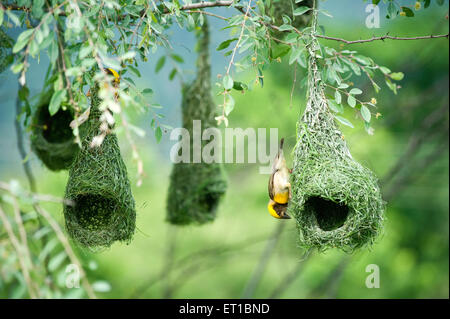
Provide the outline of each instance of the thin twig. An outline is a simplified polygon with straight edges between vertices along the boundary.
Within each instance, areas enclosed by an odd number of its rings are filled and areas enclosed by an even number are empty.
[[[348,40],[341,38],[331,37],[323,35],[316,34],[315,37],[320,38],[328,40],[332,40],[346,43],[347,44],[363,43],[375,41],[379,40],[383,41],[387,39],[392,40],[415,40],[428,39],[443,38],[447,38],[448,40],[449,34],[448,32],[447,34],[433,35],[420,36],[410,37],[398,37],[387,35],[377,37],[373,37],[369,39],[355,40]]]
[[[230,19],[216,14],[205,11],[199,10],[186,10],[185,12],[190,14],[195,13],[203,14],[211,16],[222,20],[227,21]]]

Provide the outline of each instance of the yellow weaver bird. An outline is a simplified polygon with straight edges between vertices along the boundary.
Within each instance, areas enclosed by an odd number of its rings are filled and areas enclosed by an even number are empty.
[[[291,197],[290,171],[286,166],[286,162],[283,151],[284,137],[280,141],[279,149],[276,157],[273,163],[272,168],[272,173],[269,180],[268,189],[270,199],[268,205],[268,209],[270,214],[274,217],[280,219],[290,219],[291,217],[286,213],[289,200]]]
[[[89,117],[90,113],[90,106],[86,111],[77,118],[70,123],[70,127],[73,129],[78,126],[79,126],[85,122]],[[118,88],[120,84],[120,76],[114,69],[110,68],[105,68],[104,71],[108,74],[114,76],[113,85],[116,88]],[[86,94],[87,97],[91,96],[90,89]],[[115,97],[117,100],[118,96],[116,92]]]

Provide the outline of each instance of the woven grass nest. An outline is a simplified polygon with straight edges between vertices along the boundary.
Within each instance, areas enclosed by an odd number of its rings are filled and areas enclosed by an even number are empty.
[[[353,160],[342,134],[337,127],[325,99],[320,77],[316,67],[314,58],[310,58],[310,73],[307,105],[303,115],[299,121],[297,131],[297,142],[294,151],[294,166],[291,178],[292,190],[292,199],[289,205],[289,213],[296,219],[300,246],[307,248],[314,247],[321,251],[331,248],[339,248],[347,252],[351,252],[366,245],[372,244],[382,228],[383,214],[385,207],[376,178],[372,171]]]
[[[77,155],[69,172],[69,178],[66,188],[65,198],[71,201],[73,205],[64,204],[64,212],[66,228],[70,236],[83,246],[95,249],[106,248],[116,241],[130,242],[135,231],[135,222],[136,218],[135,203],[132,195],[126,167],[122,159],[116,135],[112,133],[107,134],[102,144],[98,147],[91,147],[90,144],[94,136],[98,136],[100,123],[99,118],[101,114],[98,107],[100,101],[97,95],[98,88],[91,90],[92,99],[90,115],[88,121],[80,126],[80,132],[82,143],[82,148]]]
[[[175,163],[171,173],[167,201],[167,222],[177,225],[202,224],[213,221],[216,216],[218,205],[226,190],[227,186],[223,171],[222,165],[215,163],[201,163]],[[215,126],[214,113],[215,107],[211,92],[211,74],[209,52],[209,33],[206,18],[204,24],[198,33],[199,41],[198,45],[199,55],[197,65],[197,79],[190,85],[184,85],[182,95],[182,107],[183,127],[189,131],[192,138],[193,134],[193,120],[201,120],[202,130]],[[193,141],[191,137],[190,151],[192,160]],[[203,140],[202,147],[207,143]]]
[[[57,113],[51,116],[48,109],[53,90],[45,90],[38,104],[32,120],[31,146],[33,151],[44,164],[48,168],[53,171],[65,170],[69,168],[78,152],[79,148],[74,142],[74,138],[70,124],[73,119],[72,113],[68,110],[64,110],[60,109]]]

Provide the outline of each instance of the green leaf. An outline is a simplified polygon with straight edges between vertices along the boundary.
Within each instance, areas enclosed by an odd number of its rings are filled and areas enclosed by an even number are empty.
[[[57,113],[60,108],[61,103],[65,100],[66,92],[65,88],[61,90],[57,91],[53,94],[49,104],[49,112],[51,116],[52,116]]]
[[[335,100],[337,104],[341,104],[342,98],[342,97],[339,91],[336,90],[335,93]]]
[[[169,75],[169,80],[172,81],[177,73],[178,72],[176,68],[173,68],[170,74]]]
[[[362,94],[362,90],[361,90],[358,88],[352,88],[349,93],[355,95],[357,95]]]
[[[223,85],[225,89],[225,90],[229,90],[233,88],[233,86],[234,82],[232,78],[228,73],[223,79]]]
[[[328,100],[328,105],[331,110],[337,113],[342,113],[343,111],[343,107],[336,102],[337,101],[332,100]]]
[[[158,126],[155,130],[155,136],[157,143],[160,143],[162,136],[162,131],[160,127]]]
[[[153,94],[153,90],[151,88],[147,88],[143,90],[142,93],[144,95],[149,95]]]
[[[399,12],[398,9],[395,4],[394,1],[390,1],[388,7],[387,12],[388,10],[388,18],[392,19],[396,18]]]
[[[57,44],[55,40],[56,39],[52,39],[51,43],[48,49],[48,53],[51,64],[54,64],[56,61],[58,57],[59,53]]]
[[[391,73],[391,70],[389,68],[382,66],[380,66],[380,71],[385,75],[387,75]]]
[[[407,18],[408,17],[414,17],[414,13],[410,8],[406,7],[401,7],[403,12],[405,12]]]
[[[289,62],[290,65],[295,62],[299,58],[302,51],[303,50],[299,47],[293,47],[293,48],[290,55]]]
[[[141,77],[141,75],[138,69],[131,65],[128,65],[129,70],[138,77]]]
[[[389,88],[390,89],[395,93],[393,94],[397,94],[397,86],[394,82],[393,84],[389,79],[386,79],[386,84]]]
[[[84,45],[86,46],[82,46],[79,52],[79,57],[80,59],[84,59],[87,56],[92,52],[92,48],[88,45]]]
[[[187,26],[187,31],[191,31],[194,30],[195,26],[195,22],[191,14],[190,16],[189,14],[188,18],[187,23],[188,21]]]
[[[241,82],[235,81],[234,80],[233,88],[234,90],[241,91],[248,89],[247,85]]]
[[[10,11],[12,10],[6,10],[6,13],[7,15],[17,27],[21,24],[19,19],[15,14]]]
[[[370,122],[371,118],[371,113],[368,108],[364,105],[362,105],[360,111],[363,118],[366,122]]]
[[[232,38],[234,39],[230,39],[223,42],[218,46],[216,50],[218,51],[228,48],[231,43],[239,39],[237,38]]]
[[[228,116],[230,112],[234,109],[235,103],[235,102],[232,96],[230,95],[228,95],[228,98],[225,104],[225,114]]]
[[[313,9],[311,8],[306,6],[302,6],[300,7],[295,10],[294,10],[293,14],[294,16],[298,16],[302,15],[311,10]]]
[[[18,63],[20,64],[15,64],[11,66],[11,71],[15,74],[19,73],[24,67],[24,63]]]
[[[13,53],[16,53],[23,49],[28,43],[30,38],[32,35],[34,31],[34,29],[29,29],[27,30],[26,30],[19,35],[15,44],[12,49]]]
[[[337,115],[335,115],[335,118],[341,123],[352,128],[354,128],[353,124],[345,118]]]
[[[157,73],[162,69],[164,65],[166,60],[166,56],[164,55],[160,57],[157,62],[155,68],[155,73]]]
[[[182,57],[176,54],[172,54],[170,55],[173,60],[179,63],[183,63],[184,61]]]
[[[393,80],[400,81],[404,78],[404,73],[400,72],[394,72],[390,74],[390,76]]]
[[[4,17],[4,12],[2,8],[0,8],[0,25],[4,24],[3,23]]]
[[[351,95],[349,95],[347,99],[347,102],[350,107],[354,108],[356,104],[356,99]]]
[[[279,31],[287,31],[294,30],[294,27],[292,25],[286,24],[284,24],[279,27]]]

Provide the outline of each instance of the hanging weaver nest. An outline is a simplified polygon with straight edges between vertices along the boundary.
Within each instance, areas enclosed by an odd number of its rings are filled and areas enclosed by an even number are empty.
[[[294,152],[294,166],[291,178],[292,190],[292,199],[289,205],[289,213],[295,217],[299,234],[299,243],[303,248],[315,247],[322,251],[335,247],[350,252],[367,244],[372,244],[382,228],[383,214],[385,205],[381,197],[380,190],[377,184],[377,179],[371,171],[361,165],[353,159],[328,107],[316,63],[315,58],[311,56],[309,63],[309,84],[307,105],[303,115],[298,124],[297,142]]]
[[[202,224],[213,221],[215,218],[218,205],[226,190],[227,185],[224,176],[221,165],[216,163],[200,163],[175,163],[171,173],[167,201],[167,219],[169,223],[177,225],[184,225],[193,223]],[[201,120],[202,130],[208,128],[215,127],[214,113],[215,105],[212,97],[210,80],[211,74],[209,52],[209,33],[206,18],[204,24],[198,33],[199,41],[198,45],[199,55],[197,65],[197,77],[192,85],[183,85],[182,107],[183,127],[187,129],[192,137],[193,133],[193,120]],[[193,151],[193,142],[191,138],[190,143],[191,159]],[[207,143],[202,140],[202,146]]]
[[[72,113],[68,110],[64,110],[60,109],[57,113],[51,116],[48,109],[53,90],[44,88],[44,93],[41,97],[32,120],[32,126],[31,143],[32,149],[38,157],[45,165],[49,169],[55,171],[68,169],[72,163],[75,156],[79,149],[78,145],[74,143],[74,139],[70,123],[73,119]]]
[[[109,247],[115,241],[123,241],[129,243],[135,231],[135,222],[136,218],[135,203],[132,195],[126,167],[122,159],[116,134],[107,134],[102,144],[97,147],[90,147],[92,139],[99,134],[99,128],[101,123],[99,119],[101,113],[98,109],[100,101],[97,95],[98,88],[91,90],[91,111],[88,121],[80,126],[80,135],[82,139],[82,148],[77,155],[70,169],[65,198],[71,201],[74,205],[64,205],[64,212],[66,228],[71,237],[84,246],[91,248]]]
[[[13,44],[13,42],[11,38],[6,34],[4,30],[0,26],[0,73],[2,73],[13,61],[13,56],[11,51]]]
[[[311,19],[311,11],[299,16],[294,16],[293,13],[295,9],[302,6],[306,6],[312,8],[314,0],[309,0],[303,1],[297,4],[296,5],[295,0],[272,0],[268,9],[269,15],[273,17],[274,21],[274,25],[279,26],[285,24],[283,20],[283,16],[287,16],[291,19],[292,23],[291,25],[297,29],[300,30],[307,26]],[[277,38],[283,38],[283,32],[273,31],[273,35]]]

